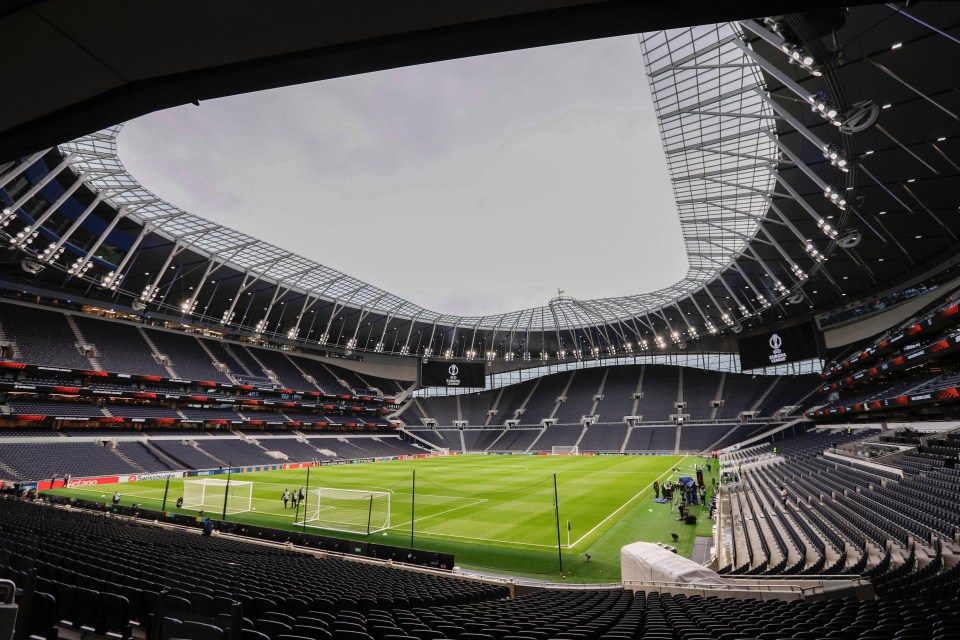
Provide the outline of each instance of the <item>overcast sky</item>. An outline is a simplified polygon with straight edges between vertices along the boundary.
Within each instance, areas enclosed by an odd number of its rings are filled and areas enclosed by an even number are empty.
[[[624,37],[534,49],[392,70],[222,99],[156,113],[128,123],[119,138],[120,158],[144,186],[177,206],[301,254],[439,312],[475,316],[543,305],[562,287],[568,295],[584,299],[640,293],[675,283],[686,272],[687,262],[637,37]]]

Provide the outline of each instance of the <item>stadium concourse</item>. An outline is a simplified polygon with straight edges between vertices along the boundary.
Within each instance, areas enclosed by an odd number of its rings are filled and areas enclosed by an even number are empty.
[[[129,7],[49,0],[16,3],[0,12],[0,46],[8,52],[0,119],[0,405],[0,636],[14,640],[105,637],[159,640],[543,640],[950,639],[960,637],[960,162],[960,3],[852,3],[562,2],[467,3],[377,11],[325,10],[292,1],[282,12],[252,3],[221,3],[216,11],[137,2],[135,31]],[[591,300],[559,295],[527,309],[473,316],[442,314],[325,264],[324,243],[338,242],[386,266],[419,247],[376,247],[371,236],[323,237],[314,256],[301,256],[166,201],[131,176],[118,151],[123,119],[207,99],[401,66],[615,35],[635,36],[648,80],[689,268],[682,280],[661,289]],[[237,25],[258,25],[256,38]]]

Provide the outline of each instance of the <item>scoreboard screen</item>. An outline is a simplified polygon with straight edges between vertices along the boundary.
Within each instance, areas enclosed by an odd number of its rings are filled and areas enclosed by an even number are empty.
[[[421,387],[442,387],[453,388],[457,387],[478,388],[486,388],[485,363],[472,363],[431,361],[421,364]]]
[[[741,369],[746,370],[763,368],[791,362],[806,360],[819,357],[817,341],[812,324],[807,323],[740,339],[738,345],[741,365]]]

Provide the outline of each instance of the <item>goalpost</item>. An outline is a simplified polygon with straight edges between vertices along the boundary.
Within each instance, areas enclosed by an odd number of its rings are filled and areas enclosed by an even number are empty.
[[[226,498],[226,512],[235,514],[252,511],[252,504],[253,482],[248,481],[226,480],[210,478],[193,480],[184,480],[183,485],[183,508],[191,510],[211,510],[221,514],[228,485],[229,483],[229,494]]]
[[[579,446],[577,445],[564,446],[558,445],[552,445],[551,455],[579,455]]]
[[[337,531],[366,534],[376,533],[390,528],[390,500],[391,496],[390,492],[319,487],[310,489],[307,493],[304,502],[302,515],[296,522],[309,526]]]

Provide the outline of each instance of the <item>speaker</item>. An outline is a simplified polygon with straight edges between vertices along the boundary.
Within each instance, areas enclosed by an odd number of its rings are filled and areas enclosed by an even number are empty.
[[[687,515],[685,520],[685,524],[691,525],[695,525],[697,522],[697,518],[696,516],[691,514],[692,515]]]

